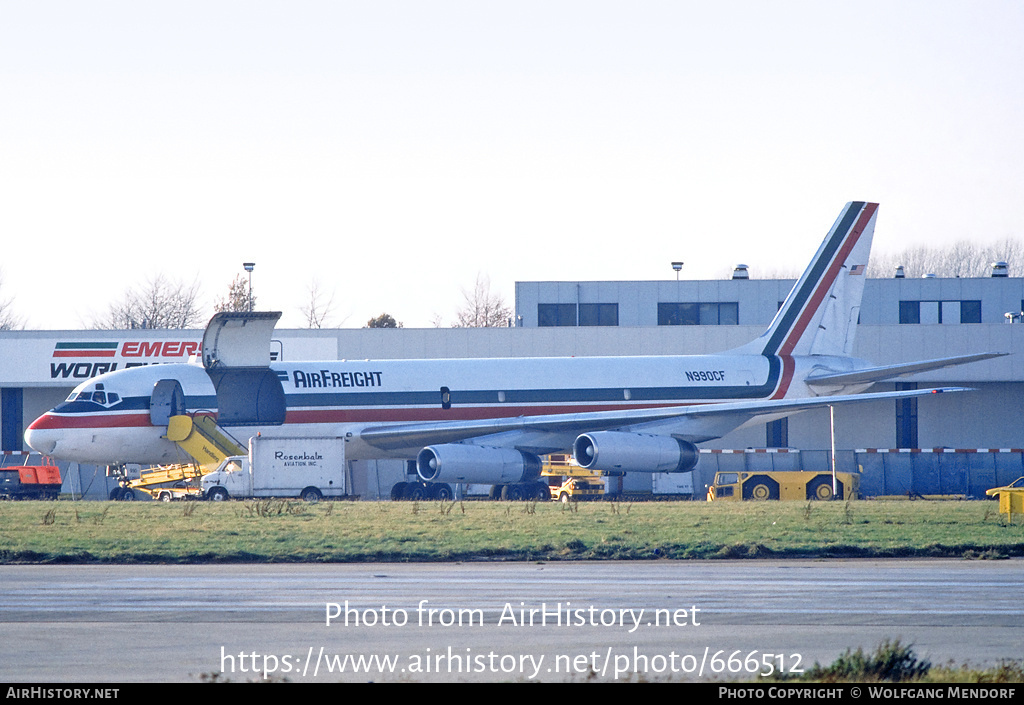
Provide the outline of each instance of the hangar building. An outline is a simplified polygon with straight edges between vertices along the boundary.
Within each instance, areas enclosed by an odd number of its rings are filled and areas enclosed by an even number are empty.
[[[1024,445],[1019,413],[1024,402],[1024,336],[1024,279],[997,276],[967,279],[872,279],[866,280],[855,354],[878,365],[984,352],[1011,353],[1006,357],[917,375],[876,389],[966,385],[977,391],[908,400],[874,402],[838,407],[835,414],[836,447],[844,451],[844,463],[869,469],[879,461],[856,451],[960,449],[977,458],[912,458],[928,467],[897,472],[874,491],[953,489],[977,494],[978,488],[1011,481],[1021,474],[1021,450]],[[296,360],[702,354],[720,352],[747,342],[762,333],[792,286],[793,280],[753,280],[740,276],[718,281],[517,282],[514,327],[491,329],[388,329],[276,330],[273,353],[279,359]],[[202,330],[38,331],[0,331],[0,443],[8,464],[20,462],[25,427],[40,414],[62,401],[74,386],[98,373],[131,365],[183,361],[199,347]],[[721,462],[739,462],[709,451],[780,448],[819,452],[830,447],[830,418],[827,410],[805,412],[767,425],[743,429],[706,444],[693,480],[697,495]],[[353,486],[365,497],[386,496],[402,470],[369,466],[353,474]],[[638,474],[618,482],[621,491],[649,489],[650,478]],[[780,468],[799,461],[780,455],[743,458],[743,463],[771,463]],[[77,469],[79,478],[90,476],[96,485],[96,473]]]

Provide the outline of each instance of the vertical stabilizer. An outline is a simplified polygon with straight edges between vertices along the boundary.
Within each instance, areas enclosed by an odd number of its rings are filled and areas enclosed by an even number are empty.
[[[868,260],[878,207],[876,203],[852,202],[847,204],[823,242],[808,267],[789,294],[767,331],[744,350],[751,352],[755,349],[765,355],[852,355]]]

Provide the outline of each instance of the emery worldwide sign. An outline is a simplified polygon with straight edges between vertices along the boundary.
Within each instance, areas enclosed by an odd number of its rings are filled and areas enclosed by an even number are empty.
[[[49,363],[49,379],[54,380],[84,380],[114,370],[146,365],[173,362],[187,362],[189,358],[201,354],[201,341],[194,339],[142,340],[131,339],[109,341],[58,340],[54,345]]]
[[[179,330],[32,330],[0,331],[0,387],[44,388],[49,387],[69,389],[102,373],[141,365],[189,362],[191,357],[201,355],[203,330]],[[286,343],[296,359],[317,360],[334,360],[337,354],[337,340],[333,337],[317,337],[293,336],[285,332],[272,341],[268,359],[272,362],[281,361]]]

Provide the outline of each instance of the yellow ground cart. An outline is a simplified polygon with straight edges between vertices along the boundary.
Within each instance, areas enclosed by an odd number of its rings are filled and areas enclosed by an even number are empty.
[[[1001,514],[1007,514],[1011,520],[1013,514],[1024,514],[1024,476],[1006,486],[1002,487],[993,488],[986,491],[987,496],[994,496],[998,495],[999,501],[999,509]]]
[[[566,454],[552,454],[543,459],[541,474],[542,480],[548,483],[551,499],[567,503],[573,501],[599,499],[605,495],[605,487],[601,470],[588,470],[580,467]]]
[[[716,472],[714,484],[708,487],[707,501],[779,500],[824,500],[837,499],[857,499],[859,490],[859,475],[855,473],[836,472],[836,490],[834,494],[832,472],[793,471],[728,472]]]

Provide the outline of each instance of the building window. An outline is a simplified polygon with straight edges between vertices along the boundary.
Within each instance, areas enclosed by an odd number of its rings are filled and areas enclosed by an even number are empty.
[[[918,447],[918,410],[916,397],[911,397],[896,400],[896,447],[913,449]],[[912,390],[917,389],[917,383],[896,383],[896,391]]]
[[[699,321],[698,305],[693,303],[658,303],[658,325],[698,325]]]
[[[580,304],[577,311],[577,304],[538,304],[538,326],[543,327],[600,326],[618,326],[618,303],[598,303],[596,304]]]
[[[579,306],[579,326],[618,326],[618,304],[610,303],[581,303]]]
[[[717,304],[718,314],[718,325],[738,325],[738,302],[726,302]],[[703,311],[702,312],[702,324],[704,320]]]
[[[738,325],[738,302],[719,302],[697,303],[686,302],[678,303],[667,303],[663,302],[658,304],[658,325]]]
[[[542,327],[573,326],[577,325],[575,304],[538,304],[538,326]]]
[[[771,448],[785,448],[789,446],[788,435],[788,417],[766,423],[766,447]]]
[[[0,447],[4,451],[21,451],[22,447],[24,430],[23,425],[23,396],[24,390],[20,388],[2,388],[0,392],[0,415],[2,419],[0,426]]]
[[[961,323],[982,323],[981,308],[981,301],[971,300],[961,302]]]
[[[920,324],[920,302],[916,301],[899,301],[899,324]]]
[[[980,300],[965,300],[963,301],[899,301],[899,324],[953,324],[982,323]]]

